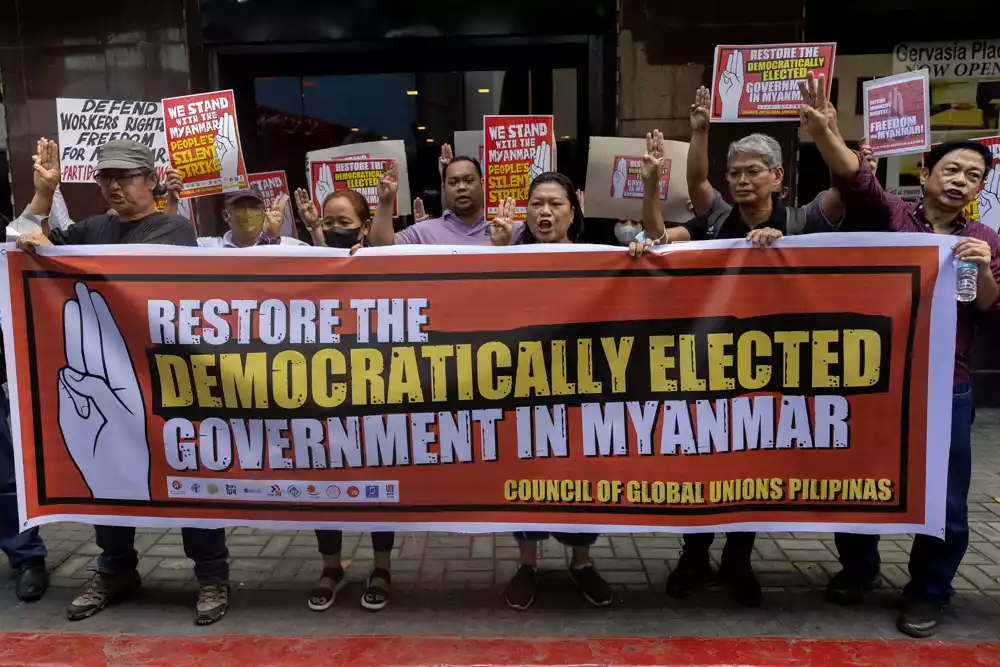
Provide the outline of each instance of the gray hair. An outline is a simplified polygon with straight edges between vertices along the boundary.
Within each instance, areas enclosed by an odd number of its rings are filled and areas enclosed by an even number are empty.
[[[782,166],[782,153],[780,144],[771,136],[760,133],[754,133],[731,143],[728,150],[727,159],[727,169],[730,165],[734,154],[739,153],[751,154],[759,157],[768,170],[773,170]]]

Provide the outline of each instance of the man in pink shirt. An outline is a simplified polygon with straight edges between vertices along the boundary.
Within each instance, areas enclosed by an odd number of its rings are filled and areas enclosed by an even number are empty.
[[[445,210],[441,217],[424,220],[394,234],[392,219],[398,184],[395,169],[381,175],[378,187],[380,201],[369,236],[372,246],[382,246],[396,244],[451,245],[490,245],[490,225],[484,218],[484,189],[482,168],[475,158],[460,156],[451,159],[442,169],[442,200]],[[515,222],[511,238],[518,239],[523,223]]]

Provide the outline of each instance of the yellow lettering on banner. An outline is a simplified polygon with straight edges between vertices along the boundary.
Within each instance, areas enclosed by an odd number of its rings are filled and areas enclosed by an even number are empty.
[[[369,405],[369,389],[370,391],[370,405],[380,405],[385,403],[385,388],[384,381],[381,375],[384,369],[384,360],[380,351],[362,348],[351,349],[351,396],[353,405]]]
[[[863,387],[872,386],[878,383],[880,377],[881,361],[881,337],[877,332],[870,330],[844,329],[843,354],[843,374],[845,387]],[[864,363],[862,366],[862,355]]]
[[[732,367],[734,362],[732,355],[726,352],[726,348],[733,346],[733,333],[712,333],[707,336],[708,342],[709,388],[713,391],[727,391],[735,388],[735,379],[726,376],[726,369]]]
[[[567,344],[565,340],[554,340],[551,342],[552,354],[552,394],[556,396],[567,395],[574,395],[576,392],[576,384],[568,382]]]
[[[459,396],[459,400],[472,400],[474,397],[474,383],[472,367],[471,344],[460,344],[456,345],[457,369],[457,380]]]
[[[881,502],[887,502],[891,501],[893,496],[892,489],[892,480],[883,478],[883,479],[878,480],[878,500]]]
[[[512,358],[509,348],[501,342],[488,342],[480,347],[477,353],[478,381],[479,394],[488,400],[501,400],[505,398],[511,393],[513,381],[509,375],[499,377],[495,377],[495,369],[500,368],[509,368],[512,363]]]
[[[681,390],[686,392],[691,391],[704,391],[706,388],[706,380],[698,378],[697,371],[695,345],[695,336],[686,334],[679,337]]]
[[[395,347],[392,351],[392,358],[390,364],[390,374],[387,398],[387,404],[402,404],[405,396],[407,403],[423,403],[424,397],[420,382],[419,368],[417,362],[415,350],[411,347]],[[442,393],[446,391],[442,387]]]
[[[603,386],[601,382],[595,382],[593,378],[593,352],[591,339],[578,339],[577,344],[578,349],[577,354],[577,366],[578,394],[598,394],[602,392]]]
[[[812,387],[840,387],[840,380],[838,376],[829,374],[830,365],[838,363],[838,354],[829,349],[830,344],[839,341],[839,332],[834,330],[826,331],[813,331],[812,338],[813,353],[812,358]]]
[[[155,356],[160,383],[161,395],[161,406],[166,407],[187,407],[193,405],[194,397],[191,380],[186,362],[181,357],[174,355],[155,354]]]
[[[200,354],[190,356],[191,372],[199,406],[218,408],[222,407],[222,400],[211,392],[217,385],[216,377],[208,375],[207,369],[216,365],[215,354]]]
[[[344,375],[347,371],[346,360],[342,352],[336,349],[329,348],[318,351],[312,360],[312,386],[313,400],[319,408],[334,408],[344,403],[347,395],[347,385],[343,382],[330,383],[330,376]]]
[[[770,357],[772,353],[771,339],[761,331],[747,331],[740,336],[737,346],[737,352],[739,360],[738,377],[740,388],[747,390],[757,390],[763,388],[771,381],[772,373],[772,368],[771,364],[753,366],[754,356],[754,348],[756,348],[756,355],[762,357]]]
[[[454,355],[454,347],[450,345],[426,345],[421,350],[422,356],[430,360],[431,364],[431,400],[435,402],[447,402],[446,359]],[[392,385],[390,381],[390,397],[392,394]]]
[[[544,355],[541,342],[537,341],[528,341],[520,343],[517,367],[517,375],[515,387],[515,397],[520,398],[535,396],[549,396],[548,374],[546,370]]]
[[[307,365],[304,355],[300,352],[293,350],[284,350],[276,355],[272,362],[272,389],[276,404],[281,408],[291,410],[302,407],[308,398]]]
[[[666,378],[666,370],[676,368],[676,362],[673,356],[667,354],[667,348],[673,348],[676,342],[673,335],[651,335],[649,339],[650,367],[650,384],[652,392],[676,392],[678,387],[677,381]]]
[[[244,367],[244,357],[239,354],[221,354],[219,364],[224,401],[228,408],[252,408],[263,409],[269,406],[267,386],[267,352],[246,353]]]
[[[627,336],[620,338],[619,346],[615,346],[615,338],[607,337],[601,339],[602,346],[611,372],[612,393],[624,393],[626,389],[626,370],[635,337]]]
[[[800,378],[800,345],[809,341],[809,333],[804,331],[780,331],[775,333],[773,337],[774,341],[783,346],[784,362],[784,369],[783,382],[785,387],[792,388],[799,388]]]

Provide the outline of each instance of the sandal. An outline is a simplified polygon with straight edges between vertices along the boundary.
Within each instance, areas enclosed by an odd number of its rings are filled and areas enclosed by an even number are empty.
[[[319,612],[327,610],[333,606],[338,591],[344,587],[347,582],[343,568],[339,568],[325,567],[321,574],[321,579],[325,578],[333,580],[335,585],[333,589],[318,586],[311,590],[308,602],[308,606],[311,610]]]
[[[391,575],[389,571],[381,568],[374,569],[367,582],[367,586],[362,598],[361,603],[364,608],[370,611],[379,611],[383,609],[388,605],[389,599],[389,591],[385,588],[378,586],[373,586],[371,581],[376,578],[384,580],[387,584],[391,585]]]

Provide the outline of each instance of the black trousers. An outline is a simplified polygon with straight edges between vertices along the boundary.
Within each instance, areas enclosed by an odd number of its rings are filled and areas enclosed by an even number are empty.
[[[751,532],[732,532],[726,534],[726,543],[724,547],[721,562],[721,568],[728,569],[732,568],[743,569],[750,568],[750,565],[756,533]],[[703,553],[706,557],[715,537],[713,533],[684,534],[684,545],[683,549],[685,553],[699,554]]]
[[[340,553],[342,548],[343,536],[343,532],[338,530],[315,530],[320,553],[323,555],[332,555]],[[394,547],[394,532],[373,532],[371,536],[373,551],[378,552],[384,552],[391,551]]]

